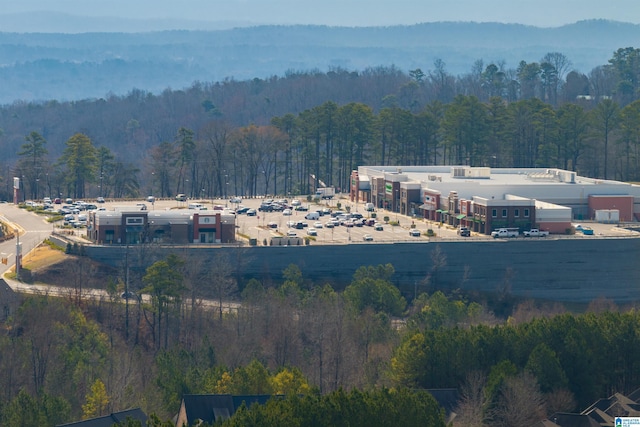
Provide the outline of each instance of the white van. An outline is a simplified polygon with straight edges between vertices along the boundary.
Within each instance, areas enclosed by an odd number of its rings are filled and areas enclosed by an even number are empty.
[[[199,203],[191,203],[188,205],[188,209],[194,209],[199,210],[203,208],[203,204]]]
[[[317,212],[310,212],[305,215],[305,219],[310,220],[318,220],[320,216],[321,215]]]

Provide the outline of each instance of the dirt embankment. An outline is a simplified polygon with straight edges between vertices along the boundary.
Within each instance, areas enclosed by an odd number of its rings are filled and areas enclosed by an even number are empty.
[[[77,280],[81,280],[87,284],[90,282],[96,282],[91,284],[99,288],[104,287],[104,280],[100,280],[100,277],[113,277],[114,273],[113,269],[85,258],[66,254],[62,251],[52,248],[46,244],[42,244],[23,257],[23,270],[22,279],[27,282],[59,286],[72,286]]]

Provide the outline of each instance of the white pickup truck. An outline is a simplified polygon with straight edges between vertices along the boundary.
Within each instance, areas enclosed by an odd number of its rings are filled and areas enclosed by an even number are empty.
[[[509,238],[518,237],[519,235],[519,230],[516,228],[501,228],[492,232],[491,235],[494,238]]]
[[[531,229],[531,230],[523,232],[524,237],[546,237],[550,234],[548,233],[550,232],[537,229]]]

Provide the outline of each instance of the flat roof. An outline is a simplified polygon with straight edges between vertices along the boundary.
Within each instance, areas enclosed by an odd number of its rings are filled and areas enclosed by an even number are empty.
[[[387,181],[399,182],[401,187],[410,187],[410,184],[419,183],[422,190],[432,190],[446,197],[450,191],[456,191],[461,199],[471,199],[475,196],[487,198],[503,199],[509,194],[554,202],[565,202],[569,199],[584,200],[590,196],[598,196],[629,195],[640,199],[640,186],[618,181],[598,179],[581,176],[575,172],[554,168],[504,168],[472,167],[464,165],[456,166],[360,166],[358,172],[360,177],[383,178]]]

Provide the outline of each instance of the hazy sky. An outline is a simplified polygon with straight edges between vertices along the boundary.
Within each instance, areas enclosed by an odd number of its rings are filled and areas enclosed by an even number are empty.
[[[248,21],[258,24],[319,24],[345,26],[369,26],[403,24],[440,21],[462,21],[518,23],[546,27],[552,27],[587,19],[605,19],[636,23],[640,23],[640,2],[636,0],[16,0],[2,0],[1,13],[12,13],[32,11],[55,11],[79,15],[138,18],[172,18],[213,21]]]

